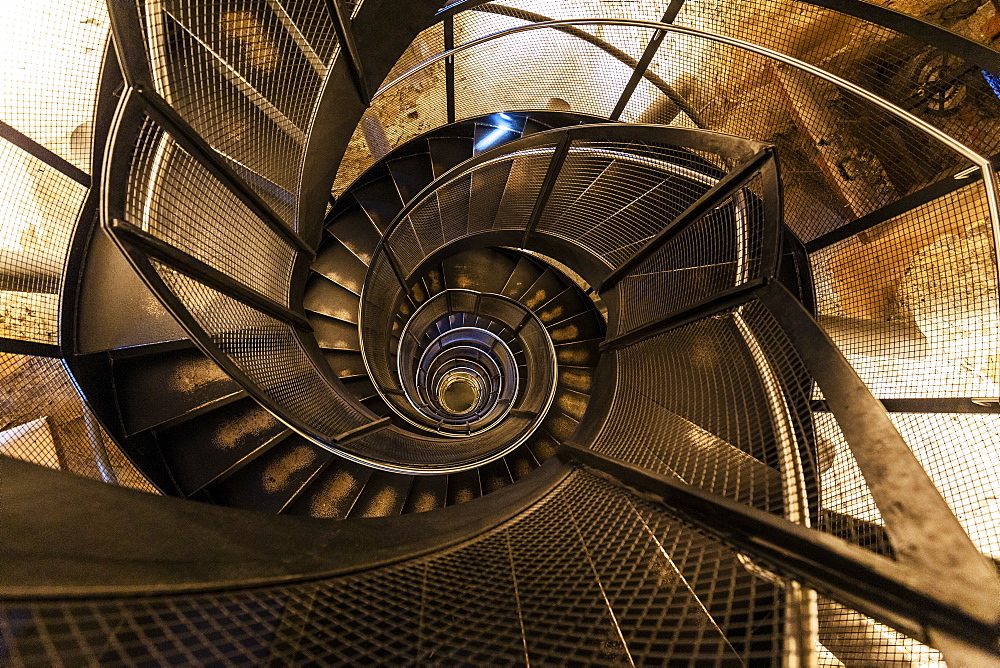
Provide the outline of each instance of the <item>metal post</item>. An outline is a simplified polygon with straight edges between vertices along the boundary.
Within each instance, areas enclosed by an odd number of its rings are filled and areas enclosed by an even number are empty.
[[[534,207],[525,228],[520,244],[521,248],[527,248],[531,237],[543,213],[564,164],[572,140],[569,133],[562,133],[559,138],[540,188]]]

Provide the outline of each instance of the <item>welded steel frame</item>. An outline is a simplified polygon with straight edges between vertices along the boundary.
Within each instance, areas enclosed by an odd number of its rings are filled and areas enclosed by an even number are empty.
[[[933,631],[939,631],[999,656],[1000,629],[994,621],[972,612],[956,602],[941,600],[939,588],[928,575],[912,565],[902,564],[833,536],[817,532],[770,513],[753,508],[686,483],[677,478],[647,470],[571,442],[565,442],[558,448],[561,458],[587,468],[647,500],[656,503],[784,577],[800,582],[922,642],[933,643]]]

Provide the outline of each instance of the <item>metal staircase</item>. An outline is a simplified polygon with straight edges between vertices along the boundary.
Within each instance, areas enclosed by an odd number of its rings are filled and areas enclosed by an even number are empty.
[[[246,4],[146,0],[108,3],[112,35],[96,88],[91,154],[83,169],[10,125],[5,140],[88,192],[64,240],[62,276],[43,276],[52,260],[21,250],[0,261],[5,290],[58,297],[51,324],[59,341],[26,330],[0,340],[3,401],[17,409],[0,432],[0,452],[78,472],[65,453],[93,460],[87,475],[162,493],[142,494],[0,458],[0,522],[10,530],[0,585],[0,660],[14,665],[264,663],[804,665],[991,665],[1000,659],[1000,534],[989,510],[998,382],[992,350],[1000,208],[994,162],[1000,131],[997,52],[925,21],[862,2],[651,3],[555,3],[270,1]]]

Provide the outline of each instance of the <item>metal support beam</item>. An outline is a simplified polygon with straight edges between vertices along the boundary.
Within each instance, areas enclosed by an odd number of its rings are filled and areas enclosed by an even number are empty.
[[[36,356],[40,357],[61,358],[62,354],[59,346],[54,344],[47,344],[8,338],[4,337],[0,337],[0,353]]]
[[[885,522],[885,529],[900,562],[924,572],[937,585],[936,596],[971,614],[997,616],[1000,597],[1000,579],[995,569],[978,551],[920,464],[887,416],[886,412],[836,346],[793,295],[779,283],[772,283],[758,293],[760,300],[783,331],[792,347],[821,388]]]
[[[0,120],[0,138],[4,139],[86,188],[91,188],[91,179],[90,175],[47,148],[6,123]]]
[[[906,622],[901,630],[909,635],[926,627],[938,630],[996,654],[1000,633],[993,621],[982,618],[940,599],[936,594],[932,576],[916,568],[893,561],[830,535],[795,524],[773,514],[756,509],[685,483],[678,479],[649,471],[569,442],[559,445],[560,456],[588,467],[613,483],[639,493],[643,498],[662,505],[681,518],[774,569],[782,575],[829,594],[834,598],[891,626]]]
[[[559,136],[558,142],[555,148],[546,173],[544,177],[532,211],[525,228],[520,244],[522,248],[527,248],[531,237],[543,213],[564,164],[572,140],[569,133],[564,133]]]
[[[347,63],[359,97],[365,105],[370,104],[372,97],[361,66],[359,54],[351,26],[351,18],[342,0],[326,0],[327,6],[334,23],[335,30],[341,49],[341,55],[347,59]]]
[[[382,249],[405,298],[412,308],[416,310],[417,306],[411,294],[402,271],[394,254],[388,245],[384,244]]]
[[[982,171],[978,169],[963,171],[954,177],[936,182],[890,203],[840,227],[805,243],[806,252],[811,253],[823,249],[857,234],[972,184],[982,180]]]
[[[755,279],[742,285],[722,291],[707,299],[657,320],[605,341],[600,346],[601,353],[622,349],[711,315],[738,306],[755,298],[759,289],[767,283],[767,279]]]
[[[607,276],[598,289],[598,293],[604,293],[616,286],[618,282],[685,228],[713,210],[746,185],[768,161],[773,160],[774,152],[773,147],[764,147],[721,179],[709,190],[680,214]]]
[[[114,45],[118,62],[121,66],[126,83],[131,87],[152,87],[152,74],[148,58],[145,38],[138,10],[139,5],[133,0],[107,0]]]
[[[956,397],[954,398],[880,398],[879,400],[886,412],[913,413],[950,413],[973,414],[995,414],[1000,413],[1000,398],[974,397]],[[831,411],[828,403],[824,400],[813,400],[810,405],[811,410],[823,412]]]
[[[135,91],[143,102],[147,115],[167,131],[180,147],[190,154],[244,204],[256,216],[281,238],[285,243],[313,259],[315,255],[313,249],[285,224],[271,208],[181,116],[160,96],[150,89],[136,86]]]
[[[392,422],[390,417],[386,416],[355,428],[341,433],[331,438],[332,442],[342,445],[352,441],[357,440],[363,437],[382,430],[391,426]]]
[[[617,121],[630,101],[632,96],[640,81],[645,75],[652,60],[666,35],[664,30],[656,30],[647,45],[609,118],[613,121]],[[661,19],[660,23],[672,23],[686,0],[672,0]]]
[[[227,275],[196,258],[127,222],[115,219],[108,228],[121,242],[209,287],[268,315],[306,332],[311,332],[312,328],[306,318],[256,291],[237,282]]]
[[[449,56],[445,61],[446,110],[447,123],[451,124],[456,122],[455,77],[455,63],[454,56]],[[450,15],[443,20],[443,30],[444,48],[446,52],[454,49],[454,17]]]

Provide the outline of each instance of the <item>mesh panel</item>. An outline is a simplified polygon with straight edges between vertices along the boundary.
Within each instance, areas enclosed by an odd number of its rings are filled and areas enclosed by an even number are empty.
[[[109,22],[105,3],[99,0],[75,0],[71,2],[34,2],[30,0],[8,0],[4,5],[4,38],[0,51],[0,64],[5,74],[0,83],[0,119],[86,172],[90,173],[92,121],[98,77],[108,36]]]
[[[704,193],[717,178],[704,175],[706,167],[693,153],[678,148],[645,144],[640,145],[609,142],[574,142],[537,228],[576,241],[608,261],[622,260],[619,249],[646,240],[654,235]]]
[[[141,134],[132,168],[131,185],[125,211],[127,219],[155,236],[204,262],[237,281],[280,303],[288,304],[287,287],[295,251],[259,219],[198,162],[148,120]]]
[[[324,6],[299,1],[265,0],[208,4],[171,0],[160,6],[146,8],[145,23],[159,93],[217,150],[236,164],[250,185],[273,204],[288,223],[295,207],[288,194],[297,192],[304,147],[323,79],[335,53],[336,40],[333,22]]]
[[[130,463],[98,424],[90,409],[83,403],[61,359],[0,353],[0,454],[56,469],[68,471],[91,478],[151,492],[156,491]]]
[[[1000,101],[990,88],[981,71],[959,58],[945,54],[916,40],[886,28],[830,10],[791,0],[754,0],[748,3],[729,0],[696,0],[685,4],[677,18],[677,23],[747,40],[814,64],[876,93],[932,124],[984,155],[994,155],[1000,148],[1000,134],[995,123],[988,121],[985,127],[969,119],[971,113],[982,122],[1000,116]],[[909,147],[897,143],[889,154],[904,157]]]
[[[296,584],[207,594],[154,596],[100,600],[59,600],[10,602],[0,609],[0,631],[7,640],[4,659],[15,664],[138,663],[465,663],[544,664],[569,660],[606,665],[616,662],[653,666],[682,661],[711,666],[770,664],[782,657],[782,607],[787,580],[758,568],[726,545],[687,526],[662,509],[640,501],[583,472],[575,472],[551,495],[512,521],[458,547],[415,560],[354,575]],[[819,636],[840,660],[941,659],[935,652],[834,602],[820,599]]]
[[[330,438],[371,421],[353,403],[339,395],[319,373],[300,345],[291,327],[178,273],[152,260],[159,275],[217,346],[226,354],[257,388],[269,397],[288,416]]]
[[[743,50],[684,35],[668,35],[650,69],[675,87],[698,112],[706,128],[775,144],[784,162],[782,173],[786,194],[786,222],[802,239],[810,239],[964,168],[968,164],[944,145],[919,133],[862,99],[813,76]],[[631,115],[647,122],[672,122],[678,108],[658,93],[643,110],[633,105]]]
[[[125,599],[9,603],[0,612],[0,630],[7,639],[5,659],[16,664],[97,662],[102,663],[443,663],[546,663],[570,659],[607,664],[614,662],[659,663],[665,658],[700,658],[703,665],[728,665],[752,659],[769,660],[781,656],[778,589],[746,571],[730,549],[689,529],[660,510],[638,503],[634,509],[624,495],[579,472],[558,492],[516,520],[456,549],[367,573],[300,584],[208,594],[140,597]],[[640,554],[650,558],[631,569],[627,560]],[[598,497],[612,497],[587,509],[581,502]],[[633,590],[625,582],[645,585]]]
[[[815,275],[818,319],[875,395],[881,398],[908,397],[1000,397],[1000,369],[996,354],[1000,328],[994,244],[982,184],[974,184],[906,213],[810,256]]]
[[[775,429],[765,388],[747,343],[735,321],[737,314],[731,310],[719,317],[705,319],[618,351],[619,387],[608,421],[593,447],[600,452],[660,473],[676,475],[686,482],[771,512],[783,513],[782,487]],[[649,416],[637,421],[636,415]]]
[[[614,107],[632,72],[630,67],[601,49],[574,36],[552,29],[539,29],[501,37],[455,55],[456,81],[456,117],[461,118],[475,117],[499,111],[523,109],[557,109],[608,117]],[[652,32],[646,31],[632,49],[631,58],[637,59]]]
[[[0,193],[0,336],[45,343],[55,343],[57,338],[58,297],[64,260],[74,226],[87,191],[81,185],[5,140],[0,140],[0,171],[5,175]]]
[[[753,192],[761,177],[756,176],[747,187],[695,222],[685,228],[642,262],[620,284],[621,299],[628,307],[622,309],[619,328],[623,332],[692,306],[727,289],[741,285],[762,275],[760,264],[765,222],[760,200]],[[656,301],[649,299],[649,295],[660,296]]]

